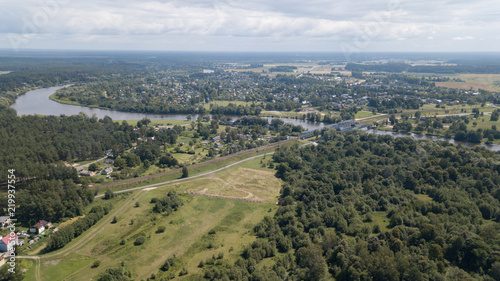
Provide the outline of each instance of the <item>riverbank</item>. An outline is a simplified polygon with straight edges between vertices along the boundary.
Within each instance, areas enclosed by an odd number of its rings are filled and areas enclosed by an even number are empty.
[[[56,97],[57,95],[57,91],[52,94],[49,97],[50,100],[58,103],[63,104],[75,106],[79,106],[83,107],[94,108],[103,110],[107,110],[111,111],[113,110],[103,107],[102,107],[91,105],[84,105],[78,103],[78,102],[67,100],[69,99],[60,99]]]

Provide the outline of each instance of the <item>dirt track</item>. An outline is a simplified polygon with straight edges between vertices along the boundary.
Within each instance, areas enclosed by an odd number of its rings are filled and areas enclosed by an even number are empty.
[[[264,149],[281,145],[290,141],[294,139],[290,139],[270,144],[256,148],[242,151],[232,154],[219,158],[210,160],[200,163],[189,166],[188,165],[188,169],[207,165],[228,159],[233,158],[237,156],[246,154],[258,151]],[[96,187],[103,188],[107,188],[115,186],[120,185],[137,182],[160,177],[171,174],[177,173],[181,173],[182,169],[178,167],[178,169],[168,171],[152,175],[135,178],[129,179],[102,185]]]

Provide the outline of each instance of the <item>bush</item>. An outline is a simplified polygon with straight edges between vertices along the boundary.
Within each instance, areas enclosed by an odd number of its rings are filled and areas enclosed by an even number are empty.
[[[94,268],[96,268],[100,266],[101,262],[100,260],[96,260],[91,267]]]
[[[156,232],[157,233],[161,233],[165,232],[166,228],[165,226],[159,226]]]
[[[144,236],[140,236],[134,241],[134,245],[137,246],[144,244],[146,240],[146,237]]]
[[[189,172],[187,167],[185,166],[183,166],[182,171],[182,178],[187,178],[189,176]]]
[[[179,276],[183,276],[188,274],[188,273],[187,269],[183,267],[179,274]]]

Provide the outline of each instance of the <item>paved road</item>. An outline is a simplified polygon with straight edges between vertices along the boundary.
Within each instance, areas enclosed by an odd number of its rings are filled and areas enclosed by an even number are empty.
[[[79,168],[83,169],[84,167],[88,167],[90,165],[94,163],[98,163],[97,162],[105,160],[107,157],[108,156],[101,158],[89,163],[83,165],[77,166],[74,168],[78,170]]]

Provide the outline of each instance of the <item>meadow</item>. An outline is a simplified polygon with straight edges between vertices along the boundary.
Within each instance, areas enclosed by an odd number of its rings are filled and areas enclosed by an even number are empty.
[[[149,278],[152,273],[160,276],[172,273],[177,275],[182,268],[186,268],[189,273],[180,279],[187,280],[194,274],[199,273],[198,263],[214,256],[224,255],[224,259],[234,260],[241,254],[243,247],[250,244],[255,238],[251,229],[266,216],[272,216],[277,208],[276,203],[281,186],[281,181],[274,177],[274,171],[262,166],[261,159],[265,165],[270,157],[265,159],[257,158],[201,178],[139,191],[112,199],[115,206],[111,213],[89,230],[74,240],[63,249],[56,252],[41,256],[40,280],[88,280],[94,278],[109,268],[123,265],[132,272],[133,278],[137,280]],[[184,203],[179,210],[167,216],[153,213],[151,199],[164,197],[170,190],[175,190]],[[200,192],[205,194],[257,199],[264,203],[251,203],[238,200],[215,198],[184,193],[184,191]],[[176,263],[165,273],[158,270],[166,259],[175,256]],[[25,280],[36,280],[35,261],[25,261],[31,263]],[[133,244],[137,236],[146,236],[146,242],[138,247]],[[100,266],[92,268],[96,260],[100,260]],[[166,227],[163,233],[157,232],[160,226]],[[118,223],[110,223],[115,216]]]

